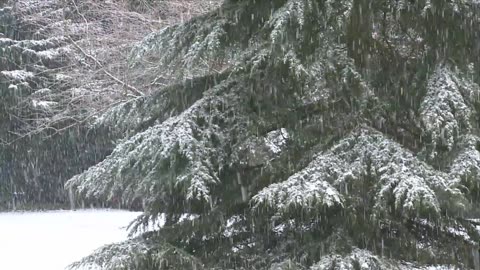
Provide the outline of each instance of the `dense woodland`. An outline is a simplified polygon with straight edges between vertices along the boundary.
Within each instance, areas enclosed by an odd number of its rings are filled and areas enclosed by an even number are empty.
[[[91,204],[144,210],[142,215],[131,223],[131,240],[99,248],[95,253],[71,265],[72,269],[336,269],[480,269],[480,2],[476,0],[226,0],[222,1],[152,0],[21,0],[0,2],[0,207],[11,210],[22,205],[67,205],[70,198],[76,205]]]

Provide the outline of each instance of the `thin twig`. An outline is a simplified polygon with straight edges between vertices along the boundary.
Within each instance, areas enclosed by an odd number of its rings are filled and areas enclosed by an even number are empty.
[[[90,59],[96,63],[99,67],[101,67],[103,72],[109,77],[113,80],[120,84],[124,87],[133,92],[135,96],[145,96],[145,94],[133,86],[130,85],[115,76],[106,70],[100,62],[93,56],[89,54],[82,48],[70,37],[68,37],[72,44],[86,57]]]

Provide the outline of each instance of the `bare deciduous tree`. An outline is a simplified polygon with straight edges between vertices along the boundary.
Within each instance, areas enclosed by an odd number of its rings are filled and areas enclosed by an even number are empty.
[[[39,134],[48,137],[80,124],[87,123],[113,106],[147,95],[163,84],[156,84],[161,74],[157,74],[153,77],[144,75],[149,71],[142,67],[133,68],[128,66],[128,54],[133,45],[149,33],[174,23],[178,23],[205,12],[221,2],[217,0],[211,1],[174,0],[156,2],[143,0],[139,1],[52,0],[44,1],[23,0],[15,2],[14,14],[18,21],[16,26],[24,40],[14,40],[13,46],[21,54],[32,54],[27,62],[17,67],[20,70],[32,69],[32,77],[12,83],[13,87],[22,82],[31,94],[20,97],[8,110],[10,116],[23,124],[16,131],[11,131],[14,140],[3,140],[4,143],[11,143],[28,136]]]

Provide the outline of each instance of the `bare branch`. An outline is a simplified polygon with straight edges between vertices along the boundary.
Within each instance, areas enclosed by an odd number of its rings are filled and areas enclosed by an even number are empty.
[[[135,96],[144,96],[145,94],[136,88],[132,86],[121,80],[106,70],[100,62],[93,56],[89,54],[82,48],[70,37],[69,38],[70,42],[86,57],[90,59],[96,63],[101,69],[105,74],[116,82],[120,84],[135,94]]]

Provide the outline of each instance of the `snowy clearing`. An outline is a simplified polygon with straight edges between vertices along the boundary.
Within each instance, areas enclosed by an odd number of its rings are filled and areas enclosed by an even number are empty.
[[[0,269],[5,270],[62,270],[71,263],[82,258],[101,246],[105,244],[121,241],[127,238],[126,226],[141,213],[116,210],[103,210],[56,211],[40,212],[0,213]]]

